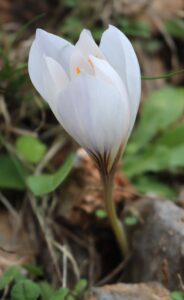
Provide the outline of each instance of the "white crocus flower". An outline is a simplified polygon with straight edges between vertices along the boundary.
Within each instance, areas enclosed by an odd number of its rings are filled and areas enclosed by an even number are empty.
[[[29,74],[33,84],[42,97],[47,101],[56,117],[61,124],[65,129],[96,161],[100,168],[105,168],[105,171],[110,172],[125,146],[134,124],[140,100],[140,92],[141,88],[140,71],[136,55],[130,42],[125,35],[114,26],[111,26],[103,33],[99,48],[88,30],[83,30],[78,41],[75,46],[63,39],[40,29],[37,30],[35,39],[31,47],[29,58]]]

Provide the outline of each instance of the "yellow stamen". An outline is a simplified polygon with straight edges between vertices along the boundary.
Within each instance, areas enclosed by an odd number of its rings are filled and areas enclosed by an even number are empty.
[[[77,66],[75,70],[77,74],[80,74],[81,72],[80,67]]]
[[[88,63],[90,64],[93,69],[94,69],[94,67],[93,63],[91,59],[88,59]]]

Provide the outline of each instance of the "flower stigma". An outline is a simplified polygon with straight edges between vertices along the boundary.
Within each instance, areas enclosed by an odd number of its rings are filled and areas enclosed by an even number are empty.
[[[77,66],[75,70],[78,75],[81,73],[81,70],[79,66]]]

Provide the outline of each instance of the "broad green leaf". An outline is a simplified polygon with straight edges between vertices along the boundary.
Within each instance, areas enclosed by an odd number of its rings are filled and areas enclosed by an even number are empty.
[[[11,299],[14,300],[37,300],[40,294],[40,289],[38,285],[30,280],[26,279],[22,280],[17,282],[13,287],[11,291]]]
[[[156,142],[157,144],[166,146],[170,148],[173,148],[181,144],[184,144],[184,122],[181,123],[176,126],[177,127],[170,128],[163,133],[160,137],[161,138],[158,138]]]
[[[39,196],[50,193],[51,192],[55,190],[65,179],[67,177],[73,166],[75,156],[73,154],[68,157],[63,165],[53,174],[52,174],[32,175],[27,178],[27,183],[34,195]]]
[[[27,178],[26,177],[28,173],[27,172],[21,163],[15,158],[7,154],[4,154],[0,155],[0,187],[3,188],[15,189],[19,190],[23,190],[27,187],[23,178]]]
[[[133,143],[134,149],[134,153],[140,149],[145,146],[148,142],[160,133],[164,131],[167,127],[173,124],[183,114],[184,106],[184,88],[176,88],[166,87],[162,89],[151,94],[146,100],[141,113],[139,125],[134,132],[131,143],[129,144]],[[127,150],[127,154],[129,150],[130,145]]]
[[[55,293],[53,288],[52,287],[48,282],[44,281],[40,282],[38,284],[40,288],[40,292],[41,294],[42,300],[50,300],[51,298],[54,294]]]
[[[41,142],[36,138],[31,136],[21,136],[23,137],[19,137],[16,142],[16,149],[19,155],[21,155],[22,158],[32,163],[38,163],[42,159],[45,154],[47,149],[46,145]]]
[[[183,144],[178,146],[178,147],[173,148],[171,152],[170,153],[170,165],[169,165],[172,170],[172,168],[176,169],[174,168],[179,168],[184,167],[184,142]]]
[[[137,189],[139,192],[144,193],[154,194],[159,197],[169,198],[170,199],[174,199],[176,196],[176,191],[174,187],[169,186],[169,185],[157,180],[153,177],[146,175],[148,176],[140,176],[134,181],[134,185]]]
[[[14,280],[20,275],[20,269],[15,266],[11,266],[13,267],[8,268],[3,274],[0,278],[0,290],[3,290],[5,288]]]
[[[173,291],[171,294],[171,296],[172,300],[184,300],[184,292],[182,291]]]
[[[141,174],[150,171],[156,172],[167,168],[170,160],[170,154],[169,149],[163,146],[153,147],[150,146],[145,149],[145,152],[139,153],[136,155],[131,155],[126,158],[128,159],[125,159],[123,169],[126,175],[130,178]]]
[[[171,171],[177,168],[183,168],[184,166],[184,144],[175,147],[170,149],[169,148],[162,145],[156,144],[157,145],[153,145],[146,148],[144,152],[133,155],[131,155],[127,156],[127,158],[124,162],[124,168],[123,168],[126,175],[130,178],[143,174],[143,173],[152,171],[153,172],[157,172],[165,170],[169,170]]]
[[[59,290],[55,292],[55,294],[49,299],[52,300],[62,300],[67,299],[65,298],[69,292],[67,288],[60,288]],[[68,297],[66,298],[68,299]]]

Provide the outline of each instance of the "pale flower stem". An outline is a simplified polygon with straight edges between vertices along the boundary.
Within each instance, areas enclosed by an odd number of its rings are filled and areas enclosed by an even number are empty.
[[[115,204],[113,200],[113,176],[108,174],[109,175],[102,175],[102,179],[104,191],[104,198],[106,209],[110,223],[112,227],[113,231],[115,235],[121,251],[124,257],[127,257],[129,253],[128,243],[126,235],[125,229],[123,226],[123,225],[118,218],[116,213]]]

